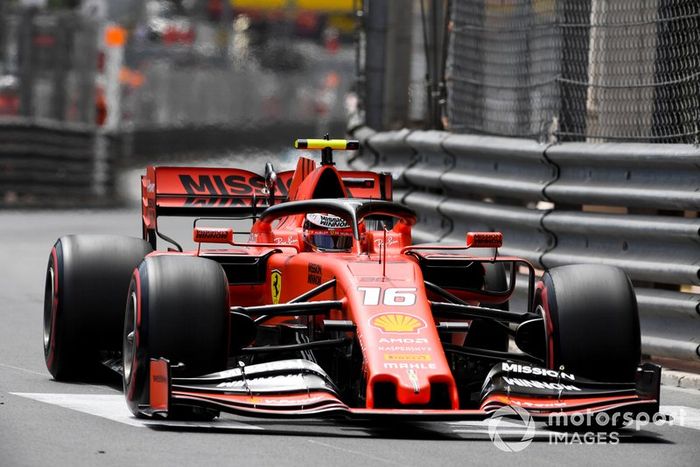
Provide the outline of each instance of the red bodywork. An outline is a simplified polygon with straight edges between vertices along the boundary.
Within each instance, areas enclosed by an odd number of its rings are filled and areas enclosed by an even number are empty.
[[[161,361],[153,360],[151,390],[153,412],[166,412],[168,403],[163,394],[169,394],[170,403],[201,404],[221,410],[254,415],[313,415],[333,413],[363,417],[395,415],[468,419],[486,418],[492,411],[504,405],[515,405],[528,409],[535,416],[583,411],[650,410],[659,405],[655,397],[634,391],[613,395],[568,398],[545,393],[536,397],[524,397],[497,391],[484,398],[478,406],[465,409],[431,310],[434,294],[426,289],[418,255],[410,254],[412,218],[403,218],[390,230],[363,230],[361,224],[351,252],[311,252],[302,237],[303,214],[270,219],[261,218],[254,222],[248,242],[224,248],[201,244],[201,249],[182,253],[153,252],[159,254],[262,256],[274,249],[267,262],[263,284],[230,284],[231,306],[251,307],[285,303],[334,278],[335,286],[316,296],[313,300],[337,300],[342,304],[325,315],[306,318],[309,326],[322,327],[324,319],[352,321],[356,330],[345,334],[359,344],[363,360],[364,406],[350,407],[336,396],[323,391],[274,395],[234,394],[217,391],[182,389],[167,377]],[[158,215],[197,215],[244,212],[260,215],[268,205],[321,198],[354,198],[392,200],[391,176],[369,172],[340,171],[331,165],[318,166],[310,159],[300,158],[296,171],[277,173],[277,187],[272,194],[265,191],[265,178],[242,169],[162,167],[149,167],[142,181],[144,238],[154,241]],[[377,407],[375,392],[385,382],[395,387],[397,405],[389,408]],[[498,299],[451,291],[468,304],[499,303]],[[436,387],[447,397],[446,402],[437,408],[430,404]],[[452,343],[464,341],[464,334],[453,334]],[[281,323],[289,317],[270,319],[267,324]],[[524,259],[499,258],[504,261],[515,260],[525,264]]]

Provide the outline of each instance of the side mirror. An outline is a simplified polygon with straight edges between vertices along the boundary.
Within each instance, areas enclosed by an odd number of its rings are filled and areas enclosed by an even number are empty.
[[[193,240],[197,243],[214,243],[229,244],[233,243],[233,237],[234,233],[232,228],[213,228],[195,227],[193,231]]]
[[[275,192],[277,184],[277,175],[271,162],[267,162],[265,166],[265,170],[264,179],[265,187],[269,198],[268,205],[271,206],[274,201]]]
[[[466,235],[466,244],[467,248],[499,248],[502,246],[503,236],[501,232],[468,232]]]

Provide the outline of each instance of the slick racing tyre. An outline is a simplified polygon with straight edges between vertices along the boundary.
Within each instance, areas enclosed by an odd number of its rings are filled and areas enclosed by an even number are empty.
[[[505,326],[488,319],[473,319],[469,331],[464,344],[465,346],[506,352],[509,344],[509,333]],[[484,289],[494,291],[504,291],[508,289],[506,271],[503,263],[482,263],[485,269],[484,282]],[[509,306],[508,302],[497,304],[483,304],[486,306],[497,309],[508,310]]]
[[[165,358],[176,368],[173,372],[174,377],[191,377],[224,370],[227,366],[229,349],[229,308],[228,283],[224,272],[218,263],[204,258],[184,256],[156,256],[145,259],[134,273],[129,288],[123,331],[123,376],[124,392],[129,408],[134,415],[142,416],[149,403],[150,359]],[[190,410],[186,407],[170,407],[169,418],[196,418],[198,412],[204,418],[217,412]]]
[[[43,341],[45,361],[49,371],[56,380],[83,380],[94,376],[100,359],[99,350],[118,351],[121,347],[121,335],[124,305],[131,275],[135,268],[152,249],[148,243],[140,239],[110,235],[72,235],[61,237],[51,250],[46,273],[43,324]]]
[[[546,362],[549,368],[557,370],[562,366],[568,372],[598,381],[611,382],[633,382],[640,359],[641,347],[639,320],[635,294],[630,281],[625,272],[616,267],[601,265],[572,265],[550,269],[543,277],[544,288],[539,296],[537,303],[542,306],[547,336]]]

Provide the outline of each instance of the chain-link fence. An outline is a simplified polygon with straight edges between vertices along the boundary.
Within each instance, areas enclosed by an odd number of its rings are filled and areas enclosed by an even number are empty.
[[[697,143],[700,133],[700,2],[693,0],[453,0],[451,4],[450,41],[446,78],[448,87],[447,114],[450,130],[459,133],[478,133],[574,141],[627,141]]]

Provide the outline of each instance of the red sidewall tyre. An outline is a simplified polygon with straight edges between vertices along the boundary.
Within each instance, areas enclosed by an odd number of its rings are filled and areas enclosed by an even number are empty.
[[[44,304],[43,341],[45,362],[50,373],[58,380],[85,380],[93,377],[98,366],[101,351],[119,351],[121,343],[121,329],[125,299],[132,271],[152,249],[148,243],[140,239],[108,235],[72,235],[60,238],[51,250],[46,275]]]
[[[123,330],[124,391],[128,407],[134,415],[142,416],[149,403],[150,359],[155,358],[166,358],[172,365],[183,364],[174,374],[182,377],[202,375],[227,369],[229,349],[230,319],[228,284],[224,271],[218,263],[204,258],[173,255],[146,258],[134,272],[129,289]]]

